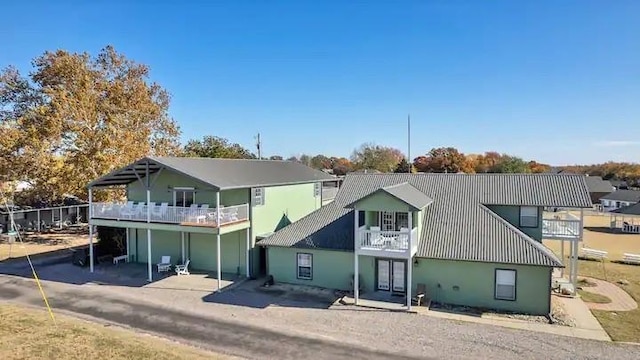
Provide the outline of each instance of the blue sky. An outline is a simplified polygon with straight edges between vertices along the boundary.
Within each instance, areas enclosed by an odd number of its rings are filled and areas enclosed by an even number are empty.
[[[32,58],[46,50],[63,49],[95,53],[109,43],[128,56],[151,67],[153,79],[172,92],[171,115],[180,123],[184,140],[208,134],[222,136],[254,150],[254,134],[261,132],[264,154],[289,156],[302,153],[347,156],[361,143],[369,142],[406,149],[406,116],[412,114],[412,158],[438,146],[454,146],[467,153],[495,150],[554,164],[640,160],[640,1],[443,1],[346,2],[342,1],[166,1],[17,2],[2,5],[5,16],[0,24],[0,68],[12,64],[26,71]]]

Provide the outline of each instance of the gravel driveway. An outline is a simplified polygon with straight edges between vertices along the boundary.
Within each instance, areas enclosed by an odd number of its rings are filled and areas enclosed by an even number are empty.
[[[455,359],[640,359],[640,346],[585,340],[435,318],[421,315],[364,309],[350,306],[328,307],[327,303],[253,291],[249,283],[232,290],[215,295],[205,292],[146,287],[142,288],[84,283],[75,278],[73,284],[57,281],[44,281],[45,289],[54,308],[86,317],[122,324],[220,352],[248,358],[298,359],[303,358],[324,359],[359,358],[363,359],[414,358]],[[0,300],[25,303],[40,306],[42,302],[33,281],[21,277],[0,275]],[[42,267],[38,273],[45,279],[58,279],[61,265]]]

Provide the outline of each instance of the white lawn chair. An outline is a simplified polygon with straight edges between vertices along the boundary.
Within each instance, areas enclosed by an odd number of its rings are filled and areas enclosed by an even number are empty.
[[[185,263],[182,265],[177,265],[175,266],[175,270],[177,275],[188,275],[190,274],[188,268],[188,267],[190,263],[190,259],[187,259]]]
[[[201,222],[206,222],[208,211],[209,205],[207,204],[202,204],[195,212],[196,222],[200,223]]]
[[[370,239],[372,247],[373,246],[375,246],[382,245],[384,242],[383,238],[382,240],[381,228],[377,226],[372,226],[370,227],[371,235]]]
[[[134,202],[132,201],[128,201],[125,206],[120,209],[120,215],[125,216],[129,216],[133,215],[134,206]]]
[[[171,257],[169,256],[162,256],[161,262],[157,264],[157,271],[160,272],[165,272],[170,271],[171,265]]]
[[[156,206],[152,207],[152,209],[151,213],[154,218],[155,219],[162,220],[165,216],[167,212],[168,208],[168,204],[167,202],[163,202],[160,206]]]

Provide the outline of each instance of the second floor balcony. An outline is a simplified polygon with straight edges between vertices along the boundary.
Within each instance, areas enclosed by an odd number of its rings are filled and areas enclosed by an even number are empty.
[[[560,212],[556,213],[550,213],[545,215],[542,221],[542,238],[555,239],[576,240],[581,238],[581,227],[582,225],[580,219],[576,216],[567,212]]]
[[[414,227],[413,229],[403,228],[398,231],[382,231],[379,227],[371,226],[368,230],[366,226],[363,226],[358,229],[355,242],[356,250],[359,254],[371,256],[399,258],[410,258],[416,254],[418,246],[417,228]]]
[[[249,220],[249,205],[246,204],[216,208],[210,208],[205,204],[201,205],[193,204],[189,207],[168,206],[168,203],[157,204],[152,202],[148,205],[145,203],[135,203],[131,201],[125,203],[92,203],[90,207],[90,217],[93,219],[99,219],[125,221],[160,223],[193,226],[219,227]]]

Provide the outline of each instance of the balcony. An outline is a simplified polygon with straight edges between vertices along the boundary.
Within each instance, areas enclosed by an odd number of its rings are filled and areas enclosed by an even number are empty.
[[[150,222],[191,226],[214,227],[219,227],[249,220],[249,207],[247,203],[242,205],[230,206],[220,208],[220,224],[217,224],[217,210],[214,208],[208,208],[200,206],[184,207],[178,207],[162,205],[155,205],[151,207],[149,217]],[[90,209],[91,219],[97,219],[140,222],[147,222],[148,210],[148,206],[143,203],[134,205],[130,202],[125,204],[121,203],[92,203]]]
[[[580,239],[581,231],[581,222],[579,218],[569,213],[551,213],[545,216],[542,221],[542,237],[548,239],[571,240],[576,240]]]
[[[366,229],[366,225],[358,229],[356,236],[356,249],[359,255],[396,258],[410,258],[416,254],[418,245],[417,228],[414,228],[410,231],[406,230],[396,231],[383,231],[375,229]]]

